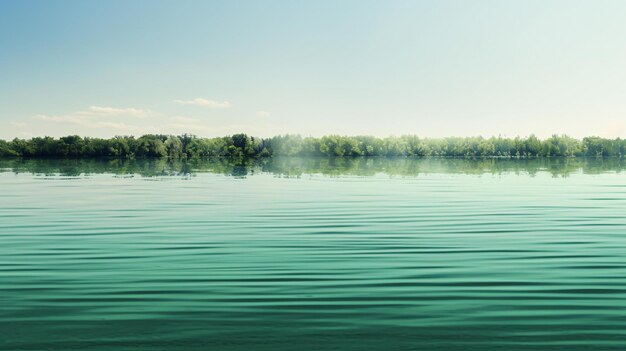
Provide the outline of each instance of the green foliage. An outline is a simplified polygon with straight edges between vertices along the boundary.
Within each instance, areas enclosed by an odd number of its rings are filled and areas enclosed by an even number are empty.
[[[134,153],[136,156],[143,157],[162,157],[167,156],[167,148],[162,140],[161,136],[155,135],[144,135],[138,139],[136,149],[135,147]]]
[[[9,142],[2,140],[0,140],[0,157],[4,157],[19,156],[18,152],[12,148],[12,146]]]
[[[58,139],[50,137],[37,137],[27,140],[17,138],[10,141],[0,140],[0,157],[77,158],[96,158],[100,157],[115,158],[200,158],[207,157],[258,158],[274,156],[314,156],[337,157],[379,156],[392,157],[571,157],[585,156],[596,157],[623,157],[626,153],[626,140],[589,137],[579,140],[563,135],[554,135],[542,141],[533,135],[525,138],[479,137],[420,138],[414,135],[380,138],[369,136],[353,136],[329,135],[318,138],[295,135],[281,135],[265,139],[253,137],[240,133],[231,136],[211,138],[200,138],[187,134],[179,136],[169,135],[146,135],[136,138],[129,136],[119,136],[109,139],[81,137],[75,135],[62,137]]]
[[[169,136],[164,143],[164,145],[167,151],[167,156],[174,158],[179,158],[183,156],[184,152],[183,147],[183,143],[181,139],[181,138],[174,136]]]

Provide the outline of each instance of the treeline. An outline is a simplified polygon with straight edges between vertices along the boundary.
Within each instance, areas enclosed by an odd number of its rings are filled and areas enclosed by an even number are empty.
[[[389,157],[404,156],[437,157],[572,157],[581,156],[604,157],[621,157],[626,155],[626,140],[595,137],[586,137],[581,140],[562,135],[541,140],[534,136],[510,138],[496,137],[489,138],[477,137],[422,138],[412,135],[381,138],[370,136],[348,136],[330,135],[319,138],[294,135],[283,135],[270,138],[257,138],[242,134],[213,138],[201,138],[186,134],[181,136],[167,135],[145,135],[137,138],[130,136],[120,136],[109,139],[69,136],[59,138],[45,137],[35,137],[27,140],[17,138],[10,141],[0,140],[0,156],[51,158],[159,158],[163,157],[180,158],[207,157],[247,157],[260,158],[274,156],[329,156],[336,157],[385,156]]]

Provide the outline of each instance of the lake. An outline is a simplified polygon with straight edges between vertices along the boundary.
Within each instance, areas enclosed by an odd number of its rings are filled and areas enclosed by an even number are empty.
[[[143,160],[0,160],[0,350],[561,350],[614,350],[626,348],[626,163],[619,159],[357,159],[286,158],[256,161],[204,160],[175,161]]]

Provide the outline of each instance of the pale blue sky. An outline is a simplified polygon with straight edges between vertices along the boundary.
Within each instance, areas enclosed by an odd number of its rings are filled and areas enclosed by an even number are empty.
[[[58,1],[0,0],[0,138],[77,134],[92,136],[188,132],[202,136],[226,135],[242,131],[264,137],[288,132],[315,136],[329,133],[386,135],[415,134],[424,136],[475,135],[516,135],[566,133],[579,138],[586,135],[626,136],[626,1],[503,1],[154,1]]]

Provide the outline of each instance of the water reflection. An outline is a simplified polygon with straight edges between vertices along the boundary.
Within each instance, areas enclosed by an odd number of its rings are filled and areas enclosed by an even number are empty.
[[[547,158],[525,159],[500,159],[496,158],[478,159],[452,158],[317,158],[285,157],[266,159],[156,159],[65,159],[61,160],[47,159],[0,159],[0,171],[50,176],[80,176],[105,173],[119,176],[138,175],[145,177],[187,177],[206,172],[242,178],[261,173],[268,173],[282,177],[298,177],[309,174],[320,174],[330,176],[352,175],[367,176],[382,174],[393,176],[418,176],[422,174],[446,173],[475,175],[512,173],[533,176],[540,172],[546,172],[556,177],[566,177],[572,173],[597,174],[609,172],[622,172],[626,166],[623,158]]]

